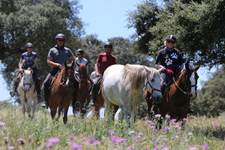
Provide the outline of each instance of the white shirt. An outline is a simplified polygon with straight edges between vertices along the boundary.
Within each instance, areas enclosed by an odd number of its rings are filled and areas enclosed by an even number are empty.
[[[87,60],[84,58],[82,58],[81,62],[77,57],[76,59],[78,64],[80,64],[85,63],[83,64],[87,63]],[[77,71],[79,71],[79,66],[76,65],[75,71],[79,72]],[[88,71],[88,65],[87,67],[87,73]]]

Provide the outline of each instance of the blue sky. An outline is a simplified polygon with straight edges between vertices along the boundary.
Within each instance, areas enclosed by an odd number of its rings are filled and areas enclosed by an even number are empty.
[[[85,30],[87,35],[93,34],[97,34],[98,36],[97,38],[105,42],[110,38],[115,37],[120,37],[129,38],[135,31],[133,28],[129,29],[126,27],[128,22],[126,21],[128,17],[128,11],[132,11],[136,9],[136,6],[138,2],[139,4],[139,0],[80,0],[80,4],[84,7],[80,10],[80,14],[79,17],[81,17],[83,22],[87,25],[85,25]]]

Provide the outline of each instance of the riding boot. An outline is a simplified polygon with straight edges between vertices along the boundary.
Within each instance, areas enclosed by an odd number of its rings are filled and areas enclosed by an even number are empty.
[[[44,86],[44,96],[45,100],[43,105],[41,106],[47,108],[48,108],[48,100],[50,92],[50,90],[48,86],[48,84],[47,84],[45,85]]]
[[[41,97],[40,89],[40,85],[38,80],[37,82],[36,80],[35,85],[37,92],[37,97],[38,101],[41,101],[42,95]]]
[[[77,101],[77,99],[79,88],[79,84],[76,80],[74,86],[75,89],[73,93],[73,97],[72,104],[73,108],[77,107],[75,105]]]

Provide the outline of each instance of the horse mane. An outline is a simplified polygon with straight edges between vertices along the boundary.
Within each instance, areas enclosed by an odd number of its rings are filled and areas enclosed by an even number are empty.
[[[127,75],[129,75],[130,86],[131,88],[130,92],[132,93],[135,90],[139,88],[140,88],[141,85],[144,81],[146,77],[147,73],[144,68],[143,66],[137,65],[133,65],[127,64],[123,69],[123,75],[122,73],[121,83],[125,82]]]

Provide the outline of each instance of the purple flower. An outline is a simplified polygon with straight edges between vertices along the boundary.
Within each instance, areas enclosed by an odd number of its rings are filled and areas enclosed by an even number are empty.
[[[51,147],[60,142],[60,139],[58,138],[49,138],[47,141],[46,145],[44,146],[48,147],[46,148]]]
[[[144,134],[142,133],[138,133],[139,136],[142,136]]]
[[[154,129],[154,132],[158,132],[158,129]]]
[[[183,118],[183,121],[187,121],[187,118]]]
[[[148,119],[147,121],[146,119],[145,124],[148,125],[149,123]]]
[[[175,124],[176,123],[176,119],[171,119],[170,122],[170,124]]]
[[[153,148],[155,149],[151,149],[154,150],[158,150],[158,148]]]
[[[202,149],[205,150],[208,148],[208,144],[206,143],[202,145]]]
[[[139,136],[137,136],[132,139],[138,141],[141,137],[142,136],[137,135]]]
[[[90,137],[88,142],[90,143],[88,144],[92,144],[95,140],[95,137]]]
[[[169,126],[165,126],[164,131],[167,131],[169,128]]]
[[[24,139],[20,138],[16,140],[22,144],[20,145],[24,145]]]
[[[217,123],[214,123],[213,127],[216,128],[220,126],[220,124],[216,122]]]
[[[116,136],[112,136],[110,139],[111,141],[115,143],[119,143],[120,141],[120,139]]]
[[[71,143],[70,146],[73,150],[82,150],[82,146],[81,146],[78,144]]]
[[[133,130],[128,133],[130,134],[135,133],[135,131]]]
[[[170,115],[166,114],[165,117],[169,119],[170,117]]]
[[[197,150],[197,148],[195,147],[189,147],[189,150]]]
[[[121,137],[120,142],[124,142],[130,138],[122,138]]]
[[[14,146],[9,146],[8,149],[10,150],[14,149]]]
[[[112,135],[110,136],[115,135],[115,133],[111,128],[110,130],[107,131]]]
[[[161,116],[161,114],[157,114],[154,116],[160,118]]]
[[[129,146],[128,145],[127,150],[134,150],[134,147],[133,146]]]
[[[51,143],[56,144],[60,142],[60,139],[58,138],[49,138],[48,141],[48,143]]]
[[[0,126],[5,126],[5,123],[0,121]]]
[[[178,134],[177,136],[176,134],[175,138],[179,138]]]
[[[163,147],[162,150],[169,150],[169,148],[167,147]]]
[[[70,137],[70,141],[75,141],[76,139],[76,137],[72,135]]]
[[[93,146],[97,146],[101,144],[100,143],[99,141],[95,141],[93,144]]]
[[[194,135],[192,133],[188,133],[189,136]]]

